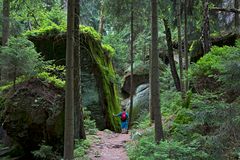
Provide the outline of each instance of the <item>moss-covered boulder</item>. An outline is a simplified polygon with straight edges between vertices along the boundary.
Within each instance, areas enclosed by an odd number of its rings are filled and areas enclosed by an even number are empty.
[[[62,152],[63,147],[64,113],[64,90],[56,87],[39,79],[32,79],[25,82],[21,83],[17,85],[15,90],[11,88],[4,96],[4,104],[5,108],[1,118],[3,119],[3,127],[7,134],[11,139],[13,144],[19,145],[22,150],[26,153],[28,153],[33,150],[38,149],[41,144],[53,146],[54,150]]]
[[[93,28],[89,27],[81,26],[80,29],[81,68],[81,72],[82,102],[84,107],[91,111],[91,115],[93,119],[95,119],[98,129],[110,129],[115,131],[119,131],[119,122],[117,119],[113,119],[112,113],[116,113],[120,111],[120,105],[119,101],[117,88],[116,83],[116,75],[112,63],[111,59],[114,53],[114,51],[110,46],[101,44],[101,37]],[[41,52],[44,57],[49,60],[54,60],[56,64],[65,64],[66,38],[66,28],[58,26],[50,26],[50,27],[37,30],[30,31],[25,34],[35,45],[38,52]]]

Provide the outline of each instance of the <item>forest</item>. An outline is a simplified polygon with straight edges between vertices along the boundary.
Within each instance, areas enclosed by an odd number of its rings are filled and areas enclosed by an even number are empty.
[[[0,0],[0,41],[0,160],[6,160],[236,160],[240,159],[240,0]]]

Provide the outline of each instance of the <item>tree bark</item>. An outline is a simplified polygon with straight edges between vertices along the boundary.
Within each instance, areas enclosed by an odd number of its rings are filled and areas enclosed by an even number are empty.
[[[133,2],[134,4],[133,0],[131,2],[131,44],[130,49],[131,65],[131,75],[130,80],[131,78],[130,91],[130,106],[129,121],[129,127],[131,126],[132,122],[132,118],[133,102],[133,95],[134,93],[133,88],[134,90],[133,83],[133,62],[134,64],[133,57],[134,57],[133,54],[134,50],[133,52],[133,32],[134,34],[133,27],[133,11],[134,13],[133,6]]]
[[[2,46],[6,46],[7,44],[10,32],[10,21],[9,23],[10,15],[10,1],[8,0],[3,0],[3,10],[2,15],[3,13],[2,26]],[[3,78],[4,76],[4,72],[2,68],[0,68],[0,81],[5,78]]]
[[[236,3],[240,3],[236,1],[238,1],[239,0],[235,0],[235,4],[235,8],[224,8],[214,7],[210,9],[210,11],[219,12],[227,12],[236,13],[240,13],[240,8],[239,10],[236,6]]]
[[[188,80],[188,68],[189,64],[187,63],[189,63],[188,54],[188,38],[187,34],[188,28],[187,29],[188,21],[187,16],[188,6],[189,8],[188,4],[188,0],[185,0],[184,11],[184,47],[185,63],[185,85],[184,85],[185,87],[184,92],[185,90],[185,95],[188,90],[189,83]]]
[[[174,80],[175,86],[177,90],[177,91],[181,91],[180,81],[177,71],[175,63],[174,58],[173,50],[172,37],[170,29],[168,22],[168,20],[164,18],[163,20],[165,28],[166,39],[168,48],[168,54],[169,62],[171,70],[172,75]]]
[[[208,7],[209,5],[208,0],[205,0],[204,3],[204,20],[203,24],[202,37],[202,41],[204,54],[205,54],[210,51],[211,44],[210,43],[210,35],[209,20],[209,7]]]
[[[150,91],[151,99],[150,104],[153,109],[154,107],[154,114],[155,134],[155,140],[157,144],[163,139],[163,131],[161,118],[160,99],[159,79],[159,53],[157,49],[158,43],[158,17],[157,4],[157,0],[151,0],[152,10],[152,25],[151,29],[152,35],[152,64],[150,67],[151,73],[151,82],[150,80],[151,86]]]
[[[10,16],[10,1],[8,0],[3,0],[3,14],[2,29],[2,46],[5,46],[7,44],[10,32],[9,28],[10,24],[9,20]]]
[[[240,9],[238,13],[237,11],[235,14],[235,29],[237,33],[240,33],[240,18],[239,17]],[[239,7],[239,0],[235,0],[235,1],[234,5],[237,10]]]
[[[182,20],[181,16],[182,18],[181,13],[181,0],[178,0],[178,21],[177,19],[178,23],[178,44],[179,60],[180,76],[180,81],[181,91],[183,94],[183,87],[184,89],[183,85],[184,87],[183,83],[184,85],[183,80],[183,70],[182,55],[182,40],[181,25],[181,18]]]
[[[103,35],[104,27],[104,0],[102,0],[101,3],[100,13],[99,24],[98,32],[102,35]]]
[[[86,139],[86,136],[84,127],[84,123],[83,112],[81,102],[81,74],[80,55],[80,35],[79,31],[80,17],[80,0],[75,0],[75,23],[74,21],[75,26],[74,27],[75,31],[74,35],[75,39],[74,56],[74,101],[75,113],[74,117],[75,121],[74,126],[74,137],[77,139]]]
[[[74,20],[75,4],[75,0],[68,0],[67,29],[66,59],[66,78],[65,99],[65,119],[64,140],[64,159],[67,160],[71,160],[73,159],[74,141],[74,84],[73,82],[74,78],[73,74],[74,64],[73,58],[74,52]]]

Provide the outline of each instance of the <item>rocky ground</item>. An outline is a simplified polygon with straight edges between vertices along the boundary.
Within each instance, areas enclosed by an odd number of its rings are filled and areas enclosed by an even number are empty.
[[[90,148],[88,152],[88,157],[92,160],[127,160],[129,159],[127,155],[127,153],[125,149],[125,143],[129,141],[130,141],[130,134],[126,134],[114,133],[110,131],[98,131],[97,134],[99,140],[94,143]]]

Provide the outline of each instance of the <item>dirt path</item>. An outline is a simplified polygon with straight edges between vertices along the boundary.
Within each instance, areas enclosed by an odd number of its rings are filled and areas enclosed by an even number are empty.
[[[130,134],[123,134],[115,133],[108,131],[109,132],[103,131],[99,131],[98,133],[97,131],[97,135],[99,139],[99,140],[91,146],[89,150],[88,155],[91,160],[128,160],[128,158],[124,145],[127,141],[130,141]]]

